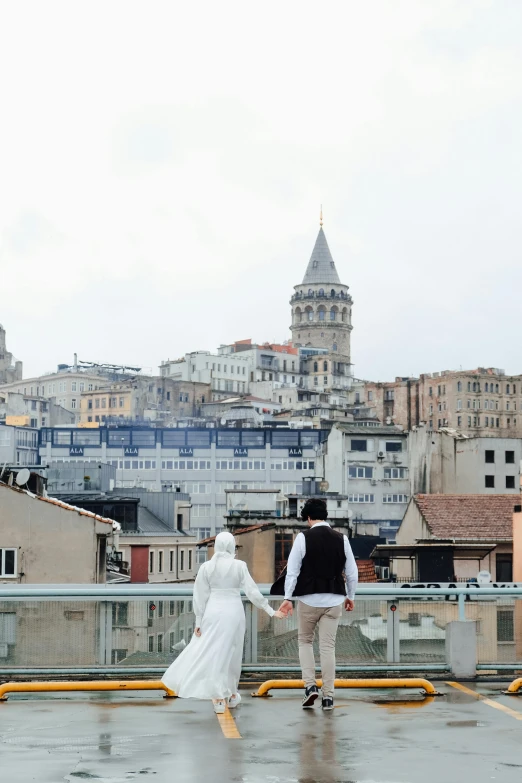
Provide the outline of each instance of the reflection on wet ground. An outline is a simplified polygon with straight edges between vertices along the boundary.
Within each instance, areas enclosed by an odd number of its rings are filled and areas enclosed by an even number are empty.
[[[469,692],[442,684],[443,697],[425,697],[404,692],[349,691],[337,694],[335,711],[301,710],[299,691],[276,692],[272,699],[249,699],[246,691],[241,705],[234,714],[235,739],[228,739],[224,726],[217,721],[210,704],[192,701],[153,699],[122,693],[80,695],[75,698],[17,696],[1,705],[0,743],[2,778],[14,783],[92,780],[101,783],[117,783],[150,777],[157,783],[214,782],[225,783],[432,783],[470,779],[475,783],[497,780],[503,783],[519,783],[522,764],[520,760],[522,700],[501,694],[502,685],[467,686]],[[476,688],[486,701],[477,700]]]

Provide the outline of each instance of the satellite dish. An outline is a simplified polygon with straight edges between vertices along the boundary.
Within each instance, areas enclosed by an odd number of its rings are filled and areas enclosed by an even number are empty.
[[[322,492],[326,492],[329,488],[329,482],[325,480],[319,483],[319,487]]]
[[[30,471],[26,468],[22,468],[17,474],[15,480],[18,486],[23,486],[29,481],[30,477]]]

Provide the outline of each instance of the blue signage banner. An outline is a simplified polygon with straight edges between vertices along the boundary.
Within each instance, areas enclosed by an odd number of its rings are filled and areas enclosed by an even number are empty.
[[[179,449],[179,456],[192,457],[193,455],[193,447],[183,447]]]
[[[139,456],[139,448],[137,447],[124,447],[124,456]]]
[[[248,457],[248,448],[246,447],[235,447],[234,450],[234,456],[241,457]]]
[[[302,457],[303,455],[303,451],[301,447],[293,447],[288,449],[288,456],[291,457]]]
[[[80,446],[73,446],[69,448],[69,456],[84,456],[84,448]]]

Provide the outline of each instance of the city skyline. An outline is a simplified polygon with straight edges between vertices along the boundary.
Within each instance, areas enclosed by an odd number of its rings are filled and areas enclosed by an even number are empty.
[[[117,4],[84,17],[79,31],[76,9],[59,1],[32,8],[33,26],[28,32],[23,7],[2,10],[3,29],[10,31],[0,53],[0,63],[11,76],[4,92],[4,120],[0,134],[0,264],[5,280],[0,319],[7,331],[9,351],[23,361],[26,378],[74,358],[143,366],[155,373],[161,361],[245,338],[280,342],[290,338],[289,296],[304,274],[318,229],[320,202],[324,205],[324,228],[339,274],[353,298],[352,360],[356,377],[385,381],[437,370],[496,366],[518,374],[517,337],[511,333],[522,275],[518,249],[519,137],[522,130],[519,35],[522,25],[522,7],[508,2],[463,4],[449,1],[435,5],[410,2],[371,5],[332,3],[318,15],[315,4],[277,6],[277,26],[267,4],[263,16],[236,2],[206,9],[202,26],[199,9],[161,4],[145,20],[134,6]],[[197,46],[183,30],[199,28]]]

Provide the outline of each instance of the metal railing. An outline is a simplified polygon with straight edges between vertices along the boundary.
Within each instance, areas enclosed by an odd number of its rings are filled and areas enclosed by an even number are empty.
[[[161,674],[191,639],[195,620],[192,610],[192,585],[4,585],[0,585],[0,678],[40,674],[45,676],[148,675]],[[446,627],[453,620],[476,621],[478,670],[522,670],[522,587],[462,586],[447,588],[407,588],[391,585],[360,585],[357,592],[355,610],[342,616],[338,632],[336,653],[339,672],[443,672],[449,670],[446,655]],[[244,672],[299,672],[296,614],[284,620],[275,620],[246,602],[247,629],[243,662]],[[269,596],[268,586],[261,586],[261,593]],[[272,606],[277,606],[281,599],[271,597]]]

